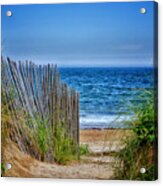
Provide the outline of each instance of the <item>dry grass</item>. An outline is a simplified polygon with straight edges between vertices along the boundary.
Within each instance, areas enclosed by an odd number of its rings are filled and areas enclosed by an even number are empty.
[[[131,130],[127,129],[112,129],[100,130],[94,129],[92,130],[80,130],[80,142],[94,142],[96,143],[98,141],[118,141],[128,137],[131,136]]]
[[[10,163],[12,166],[13,167],[9,170],[6,170],[5,174],[2,176],[9,177],[32,177],[32,174],[30,170],[30,166],[34,164],[35,158],[34,160],[31,156],[24,153],[19,150],[17,144],[11,141],[8,141],[6,146],[4,150],[5,157],[5,161],[6,163]]]

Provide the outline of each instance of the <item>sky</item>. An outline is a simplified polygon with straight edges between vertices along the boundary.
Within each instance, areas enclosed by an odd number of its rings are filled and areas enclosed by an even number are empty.
[[[38,64],[56,63],[61,67],[137,67],[152,66],[153,54],[153,20],[154,2],[115,2],[113,3],[88,3],[82,4],[78,3],[74,4],[57,4],[23,5],[2,5],[2,40],[2,53],[3,57],[7,56],[14,60],[31,60]],[[144,15],[140,13],[140,8],[145,7],[147,11]],[[12,16],[7,18],[6,13],[9,9],[12,13]]]

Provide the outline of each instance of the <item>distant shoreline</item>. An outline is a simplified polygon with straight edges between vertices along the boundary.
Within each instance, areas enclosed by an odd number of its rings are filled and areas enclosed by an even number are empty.
[[[80,68],[85,69],[153,69],[153,66],[134,66],[136,67],[132,66],[131,67],[129,66],[121,66],[123,67],[115,66],[98,66],[100,67],[96,66],[98,67],[92,66],[58,66],[58,69],[67,69],[65,68],[74,69],[82,69]]]

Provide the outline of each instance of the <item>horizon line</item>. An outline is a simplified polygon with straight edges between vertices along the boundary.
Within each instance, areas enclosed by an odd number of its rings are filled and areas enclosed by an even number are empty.
[[[60,68],[154,68],[155,66],[156,65],[150,66],[59,66],[57,63],[57,67]]]

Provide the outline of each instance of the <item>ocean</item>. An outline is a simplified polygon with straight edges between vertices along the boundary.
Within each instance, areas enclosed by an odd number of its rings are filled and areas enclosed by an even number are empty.
[[[67,83],[69,87],[73,88],[80,93],[80,129],[92,129],[115,128],[128,128],[125,122],[135,117],[133,112],[131,108],[135,103],[139,104],[140,100],[140,96],[144,90],[144,89],[148,90],[154,88],[153,81],[153,68],[59,68],[61,79],[61,81]]]

